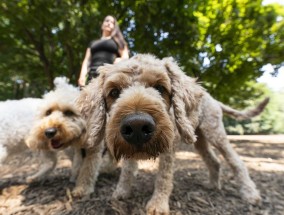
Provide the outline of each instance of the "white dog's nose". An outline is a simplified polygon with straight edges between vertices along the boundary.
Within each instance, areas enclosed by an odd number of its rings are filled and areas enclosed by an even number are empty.
[[[121,122],[120,128],[120,132],[124,139],[129,143],[134,145],[141,146],[145,143],[151,139],[155,130],[155,123],[153,119],[149,114],[143,113],[138,113],[136,114],[132,114],[125,117]]]
[[[55,128],[47,128],[45,131],[45,136],[50,139],[55,136],[56,132],[57,134],[57,129]]]

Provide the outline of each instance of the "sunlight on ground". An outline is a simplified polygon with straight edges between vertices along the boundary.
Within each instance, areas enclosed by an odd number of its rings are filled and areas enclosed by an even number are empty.
[[[280,135],[228,135],[228,139],[231,140],[243,140],[258,141],[258,140],[262,142],[265,141],[268,143],[284,143],[284,135],[282,134]]]
[[[65,203],[66,204],[62,205],[59,200],[50,202],[51,203],[40,204],[24,205],[23,200],[24,202],[25,196],[21,194],[24,190],[28,188],[28,185],[14,185],[7,188],[4,188],[1,195],[0,196],[0,214],[3,215],[8,213],[4,213],[6,207],[7,208],[12,208],[9,212],[9,214],[23,214],[22,212],[26,210],[31,210],[35,212],[35,214],[46,214],[47,208],[60,208],[64,207],[68,211],[72,209],[71,204],[70,206],[70,201],[65,202]]]
[[[153,171],[158,169],[159,162],[159,158],[155,159],[157,160],[151,160],[139,161],[138,164],[138,168],[142,170],[149,171]],[[193,152],[184,151],[180,151],[175,153],[175,158],[178,160],[188,160],[188,162],[194,160],[200,159],[199,155]]]
[[[245,162],[247,167],[251,169],[253,169],[259,171],[280,172],[284,172],[284,160],[276,160],[269,158],[257,158],[247,157],[241,156],[241,159]]]
[[[72,166],[72,161],[69,159],[67,158],[62,160],[57,164],[57,168],[71,168]]]
[[[158,169],[159,161],[158,157],[157,159],[153,160],[147,160],[139,161],[138,164],[138,168],[142,170],[149,171],[153,171]]]
[[[193,152],[183,151],[179,151],[181,152],[177,152],[175,153],[176,159],[185,160],[193,159],[194,157],[194,159],[199,158],[199,155]]]
[[[276,160],[268,157],[260,157],[240,156],[242,161],[244,161],[246,166],[251,169],[258,171],[273,172],[284,172],[284,151],[281,152],[283,159]],[[262,146],[264,141],[268,144],[275,144],[284,143],[284,135],[265,135],[257,136],[253,135],[245,136],[231,135],[227,137],[231,140],[243,140],[254,141],[261,140],[262,142],[261,144],[256,142],[252,142],[250,146],[257,147]],[[189,162],[195,160],[201,160],[200,156],[196,153],[188,151],[179,151],[175,153],[176,160],[187,161]],[[159,159],[154,160],[139,161],[138,165],[139,169],[147,171],[155,171],[158,169]],[[269,149],[265,149],[266,154],[275,154],[274,149],[269,153]],[[223,158],[219,157],[220,161],[222,162]]]
[[[29,186],[25,185],[21,185],[17,186],[13,186],[3,189],[2,194],[0,197],[0,203],[1,207],[0,208],[3,207],[3,209],[6,207],[17,206],[21,205],[23,200],[24,200],[24,196],[22,195],[20,195],[22,191],[26,189]],[[1,213],[1,208],[0,210],[0,215]],[[10,198],[7,198],[8,197]]]

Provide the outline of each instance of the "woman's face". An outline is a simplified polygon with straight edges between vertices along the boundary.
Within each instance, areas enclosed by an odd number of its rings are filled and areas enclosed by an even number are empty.
[[[103,32],[103,33],[108,34],[110,35],[114,28],[115,22],[114,18],[111,16],[107,16],[104,20],[101,28]]]

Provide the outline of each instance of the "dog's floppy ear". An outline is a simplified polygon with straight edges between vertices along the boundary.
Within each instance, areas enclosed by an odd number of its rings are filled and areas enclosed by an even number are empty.
[[[30,130],[28,134],[25,138],[24,140],[26,145],[32,150],[36,151],[37,150],[49,150],[48,146],[45,142],[40,139],[42,138],[38,138],[39,134],[42,133],[42,132],[39,122],[35,122],[33,126]]]
[[[104,75],[100,74],[97,78],[93,79],[89,84],[82,89],[80,95],[76,101],[77,106],[79,109],[82,115],[87,122],[87,139],[83,146],[87,148],[92,148],[99,144],[103,140],[104,135],[106,116],[105,104],[103,96],[103,91]]]
[[[166,68],[169,76],[171,80],[172,90],[172,104],[174,112],[175,117],[175,121],[179,132],[183,140],[187,143],[194,143],[196,140],[195,130],[197,126],[198,122],[198,109],[200,101],[204,91],[202,87],[196,83],[196,80],[187,76],[186,75],[172,58],[165,58],[161,61],[163,61]]]

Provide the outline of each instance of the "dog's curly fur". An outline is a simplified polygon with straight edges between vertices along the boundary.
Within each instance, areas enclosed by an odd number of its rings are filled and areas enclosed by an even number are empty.
[[[9,100],[0,102],[0,165],[6,161],[6,158],[23,151],[28,149],[25,143],[25,139],[26,135],[30,130],[35,120],[37,108],[41,105],[43,99],[35,98],[26,98],[18,100]]]
[[[41,106],[39,108],[37,117],[34,124],[26,138],[26,143],[28,147],[34,150],[38,150],[41,154],[41,159],[42,165],[37,173],[27,178],[27,181],[30,182],[44,178],[47,174],[53,170],[57,162],[57,152],[64,149],[72,159],[73,156],[71,181],[75,181],[79,171],[80,166],[82,162],[81,149],[82,142],[85,142],[86,128],[86,122],[81,115],[81,114],[75,105],[75,101],[79,94],[79,90],[73,86],[69,84],[64,80],[56,79],[54,83],[58,85],[56,89],[44,95]],[[70,150],[70,146],[72,146]]]
[[[99,154],[105,141],[109,150],[116,159],[125,158],[117,188],[113,194],[113,198],[127,198],[130,194],[131,182],[134,178],[134,173],[137,168],[136,160],[160,157],[159,168],[156,180],[154,192],[146,207],[147,214],[169,214],[169,199],[172,189],[174,155],[175,145],[181,141],[190,144],[194,143],[195,147],[205,162],[209,170],[211,185],[220,189],[220,164],[211,147],[216,147],[221,153],[232,168],[238,180],[243,198],[252,203],[260,202],[260,195],[249,175],[245,166],[231,146],[227,138],[222,121],[222,113],[224,112],[239,118],[248,118],[258,115],[268,103],[268,99],[264,100],[257,108],[244,112],[237,111],[215,100],[192,78],[185,75],[175,61],[171,58],[158,59],[151,55],[138,55],[114,65],[106,65],[99,68],[100,76],[89,84],[82,92],[77,103],[88,122],[88,138],[86,142],[87,155],[80,173],[78,181],[78,188],[73,194],[77,196],[87,194],[93,191],[93,187],[101,161]]]

